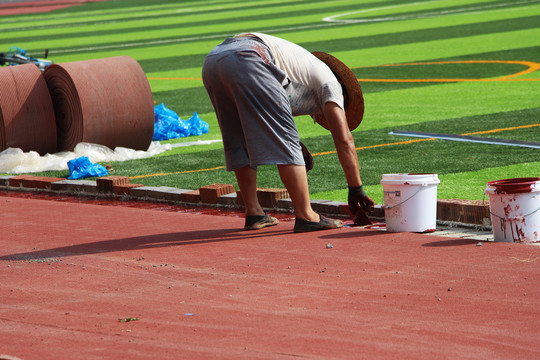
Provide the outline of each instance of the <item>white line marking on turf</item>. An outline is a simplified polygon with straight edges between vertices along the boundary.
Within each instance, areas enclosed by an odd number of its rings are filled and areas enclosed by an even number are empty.
[[[70,53],[89,51],[103,50],[119,48],[125,48],[141,46],[164,45],[184,42],[217,39],[224,39],[235,34],[217,34],[201,36],[195,36],[191,37],[149,41],[131,43],[121,44],[115,44],[81,48],[57,50],[49,52],[49,55],[57,54]],[[258,32],[274,33],[278,32],[302,30],[308,29],[329,27],[332,26],[341,25],[342,24],[326,23],[320,24],[271,29],[266,29],[258,30]]]
[[[378,18],[362,19],[336,19],[341,17],[369,12],[409,6],[420,5],[425,4],[429,2],[417,2],[408,4],[388,6],[338,14],[323,18],[322,21],[329,22],[350,24],[357,23],[366,23],[390,21],[401,20],[408,20],[442,16],[463,13],[469,14],[490,9],[505,7],[509,5],[513,6],[525,4],[537,3],[540,0],[524,0],[526,1],[512,2],[480,6],[469,8],[465,8],[449,10],[434,11],[421,14],[401,15],[391,16]],[[435,0],[430,2],[445,1],[443,0]]]
[[[125,48],[141,46],[164,45],[182,42],[205,40],[220,38],[225,38],[231,36],[231,34],[217,34],[213,35],[192,37],[150,41],[121,44],[115,44],[81,48],[50,51],[50,55],[53,54],[71,53],[89,51],[104,50],[118,48]]]
[[[375,19],[370,19],[364,20],[360,19],[344,20],[336,20],[335,18],[351,15],[364,13],[376,11],[396,8],[400,8],[408,6],[422,5],[431,2],[439,2],[443,0],[433,0],[426,2],[418,2],[407,4],[394,5],[390,6],[380,7],[361,10],[329,16],[322,19],[322,21],[327,22],[353,23],[362,22],[370,22],[379,21],[383,20]]]
[[[372,19],[342,20],[335,20],[334,18],[352,14],[379,10],[384,9],[423,4],[428,2],[418,2],[407,4],[369,9],[326,17],[321,24],[317,24],[268,29],[257,29],[258,32],[274,33],[303,30],[322,28],[352,23],[363,23],[387,21],[414,19],[441,16],[459,12],[465,13],[468,11],[473,12],[477,10],[483,10],[510,5],[516,5],[534,3],[540,2],[540,0],[526,0],[522,1],[465,9],[460,9],[445,11],[425,13],[426,14],[407,15],[391,17]],[[103,50],[144,46],[164,45],[194,41],[199,41],[217,39],[224,39],[233,35],[229,34],[217,34],[160,40],[145,41],[129,43],[105,45],[88,47],[65,49],[50,51],[50,55]],[[433,0],[429,2],[447,1],[445,0]]]
[[[393,135],[397,135],[413,137],[426,138],[430,139],[433,138],[452,141],[465,142],[478,143],[494,145],[501,145],[510,146],[531,148],[536,149],[540,149],[540,143],[536,142],[529,142],[516,140],[489,138],[470,136],[463,135],[430,133],[423,132],[405,131],[395,130],[390,132],[387,134]]]

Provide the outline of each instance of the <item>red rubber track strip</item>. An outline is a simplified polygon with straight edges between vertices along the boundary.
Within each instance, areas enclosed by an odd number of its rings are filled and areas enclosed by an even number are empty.
[[[104,145],[112,149],[118,146],[141,150],[147,150],[152,140],[154,124],[154,114],[153,99],[149,83],[143,70],[133,58],[126,56],[56,64],[49,66],[43,74],[49,88],[55,112],[58,131],[58,151],[71,151],[80,141]]]
[[[36,151],[42,155],[55,152],[57,145],[56,123],[54,110],[46,82],[38,68],[32,64],[17,65],[0,68],[0,116],[0,151],[10,147],[20,148],[24,151]]]
[[[80,5],[91,2],[105,1],[107,0],[48,0],[42,1],[19,1],[1,4],[0,5],[0,16],[4,16],[25,14],[49,12],[60,9]]]

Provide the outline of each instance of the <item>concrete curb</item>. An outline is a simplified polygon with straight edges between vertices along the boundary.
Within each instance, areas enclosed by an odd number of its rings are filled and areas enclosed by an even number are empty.
[[[93,196],[142,201],[161,201],[186,206],[222,207],[237,209],[244,207],[240,191],[235,191],[232,184],[210,184],[195,190],[169,187],[154,187],[130,183],[129,177],[113,176],[101,177],[94,181],[90,180],[68,180],[60,178],[42,177],[27,175],[17,176],[0,176],[0,189],[7,191],[40,191],[67,194],[74,196]],[[437,201],[437,223],[448,226],[471,227],[478,229],[490,230],[491,226],[488,203],[481,201],[475,201],[455,199],[443,199]],[[285,212],[292,212],[292,204],[285,189],[275,189],[259,188],[258,193],[260,202],[264,209]],[[350,218],[347,203],[327,200],[312,200],[312,207],[316,212],[335,217]],[[384,221],[384,208],[380,205],[376,205],[374,212],[369,215],[371,219]]]

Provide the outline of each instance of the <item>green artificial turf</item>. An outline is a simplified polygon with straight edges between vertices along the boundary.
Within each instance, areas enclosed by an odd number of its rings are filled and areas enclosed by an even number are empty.
[[[540,63],[540,3],[497,0],[408,1],[402,0],[291,1],[279,0],[241,1],[166,1],[118,0],[92,3],[42,14],[0,17],[0,42],[4,47],[19,46],[38,57],[48,47],[51,60],[63,62],[127,55],[136,59],[147,75],[156,105],[163,103],[186,120],[196,111],[210,126],[209,134],[162,142],[171,143],[221,139],[216,117],[201,80],[201,66],[207,53],[227,36],[246,31],[261,31],[288,39],[309,49],[330,52],[351,67],[361,84],[366,106],[362,123],[353,133],[358,151],[362,178],[368,192],[379,204],[382,200],[381,176],[387,173],[436,172],[441,180],[438,190],[438,198],[482,199],[486,181],[504,178],[540,176],[539,149],[438,140],[425,140],[388,134],[393,130],[401,130],[453,134],[463,134],[502,129],[496,132],[480,134],[476,136],[536,142],[540,140],[540,106],[540,71],[523,72]],[[236,183],[233,174],[225,171],[223,154],[220,142],[209,145],[178,147],[149,159],[113,162],[114,174],[133,177],[132,182],[155,186],[171,186],[190,189],[213,183]],[[315,166],[308,176],[312,198],[346,201],[346,184],[330,134],[306,116],[296,118],[302,140],[314,154]],[[275,166],[261,166],[258,177],[260,187],[283,187]],[[53,171],[38,175],[68,177],[68,171]],[[326,22],[322,19],[330,16],[349,22]]]

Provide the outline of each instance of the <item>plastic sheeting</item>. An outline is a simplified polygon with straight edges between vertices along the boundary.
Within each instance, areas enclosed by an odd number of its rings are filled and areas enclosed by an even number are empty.
[[[69,151],[41,156],[35,151],[24,152],[21,148],[8,148],[0,153],[0,173],[18,174],[58,170],[68,170],[68,161],[83,156],[87,156],[93,163],[102,162],[118,162],[136,159],[148,158],[176,147],[204,145],[222,141],[220,140],[209,140],[205,141],[200,140],[193,142],[184,142],[173,144],[162,144],[157,141],[151,143],[147,151],[137,150],[121,147],[117,147],[113,150],[102,145],[83,143],[78,144],[73,151]]]
[[[57,170],[68,170],[67,162],[82,156],[86,156],[94,163],[101,162],[124,161],[134,159],[147,158],[163,152],[171,148],[172,146],[162,145],[158,142],[152,142],[148,150],[144,151],[118,147],[114,151],[102,145],[86,143],[79,143],[74,150],[41,156],[36,151],[25,152],[17,148],[9,148],[0,153],[0,173],[27,173]]]

